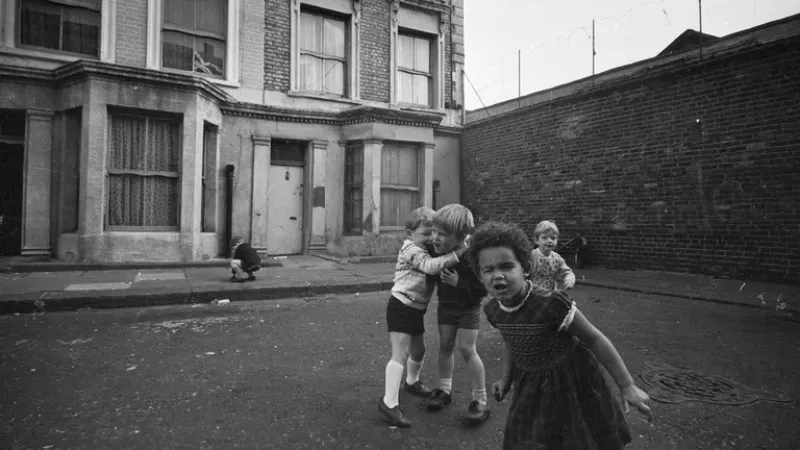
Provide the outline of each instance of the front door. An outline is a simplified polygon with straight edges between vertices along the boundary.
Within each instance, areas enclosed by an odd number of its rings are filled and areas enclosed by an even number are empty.
[[[297,254],[302,252],[303,210],[303,167],[271,165],[269,171],[268,247],[268,254],[273,255]]]
[[[21,253],[23,190],[24,145],[20,144],[10,143],[0,141],[0,255],[17,255]]]

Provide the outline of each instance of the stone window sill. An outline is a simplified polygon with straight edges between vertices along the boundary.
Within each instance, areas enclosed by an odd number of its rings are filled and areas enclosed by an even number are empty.
[[[362,103],[358,101],[353,99],[343,97],[329,96],[318,94],[293,90],[287,91],[287,96],[291,97],[300,98],[305,98],[317,100],[330,101],[351,105],[358,105]]]

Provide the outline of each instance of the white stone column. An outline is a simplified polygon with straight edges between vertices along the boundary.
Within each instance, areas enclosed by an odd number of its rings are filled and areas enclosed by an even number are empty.
[[[326,188],[325,184],[328,141],[314,140],[312,143],[312,201],[311,236],[309,244],[309,250],[324,250],[326,247],[325,230],[326,226]]]
[[[250,245],[260,253],[267,253],[268,230],[269,170],[271,159],[270,136],[255,135],[252,137],[254,146],[253,151],[252,178],[251,217],[251,232]]]
[[[421,167],[423,175],[422,178],[423,205],[427,207],[433,208],[433,192],[434,170],[434,157],[435,143],[425,143],[422,148],[423,154],[423,166]]]
[[[21,255],[49,255],[51,251],[50,235],[51,179],[52,125],[54,112],[45,110],[27,110],[27,117],[25,151],[24,184],[24,192],[22,243]]]
[[[363,183],[363,210],[362,215],[363,225],[362,229],[364,234],[379,234],[380,224],[381,182],[381,155],[383,147],[383,141],[379,140],[364,140],[363,159],[364,172]]]

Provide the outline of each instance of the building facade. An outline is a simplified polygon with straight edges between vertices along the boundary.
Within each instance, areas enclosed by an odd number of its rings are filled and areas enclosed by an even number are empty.
[[[0,0],[0,156],[2,164],[2,249],[5,254],[52,255],[62,260],[94,262],[141,261],[195,261],[225,256],[230,236],[242,236],[261,252],[276,255],[318,251],[340,256],[390,254],[400,246],[404,216],[418,205],[437,206],[459,200],[459,139],[463,118],[463,0],[177,0]]]
[[[694,33],[685,34],[662,55],[511,101],[468,112],[463,151],[463,202],[473,209],[477,220],[500,218],[520,224],[531,234],[539,220],[553,219],[560,228],[562,242],[580,234],[589,240],[593,262],[603,266],[699,273],[729,277],[800,281],[800,110],[800,14],[714,39]]]

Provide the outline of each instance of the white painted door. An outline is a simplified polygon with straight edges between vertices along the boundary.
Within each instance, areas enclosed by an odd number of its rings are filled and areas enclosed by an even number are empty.
[[[268,218],[268,254],[273,255],[297,254],[302,252],[303,206],[303,167],[271,165],[269,171]]]

